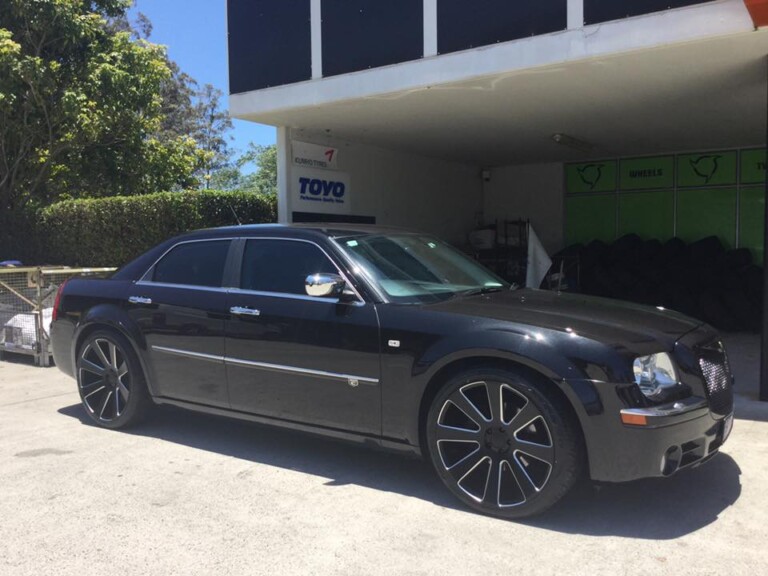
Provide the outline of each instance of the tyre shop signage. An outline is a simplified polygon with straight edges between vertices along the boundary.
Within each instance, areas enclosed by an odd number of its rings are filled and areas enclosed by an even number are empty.
[[[332,170],[337,169],[338,163],[338,149],[330,147],[297,141],[293,141],[292,146],[293,164],[297,166],[308,168],[316,168]]]
[[[621,190],[661,189],[674,187],[674,156],[664,156],[662,157],[640,158],[621,160],[619,184]]]
[[[616,181],[617,161],[595,161],[581,164],[570,164],[566,166],[567,192],[569,193],[608,192],[616,190]]]
[[[350,190],[350,178],[349,174],[337,171],[296,168],[292,171],[291,191],[293,200],[293,209],[298,211],[328,213],[345,214],[351,213]]]

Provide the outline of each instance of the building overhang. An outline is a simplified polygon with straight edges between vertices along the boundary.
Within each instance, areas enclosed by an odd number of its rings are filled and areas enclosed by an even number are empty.
[[[425,155],[490,166],[504,164],[576,160],[588,157],[653,153],[664,151],[764,144],[765,135],[767,30],[757,30],[743,0],[727,0],[598,25],[370,70],[231,96],[231,113],[235,117],[293,129],[310,137],[330,134],[338,138]],[[577,149],[554,142],[554,134],[566,134],[590,146]]]

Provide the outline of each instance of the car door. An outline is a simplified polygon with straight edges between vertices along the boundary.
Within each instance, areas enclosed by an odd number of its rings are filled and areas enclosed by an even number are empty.
[[[331,428],[378,436],[381,432],[379,330],[375,305],[364,302],[358,295],[345,302],[337,298],[308,297],[304,286],[307,275],[319,273],[342,274],[329,256],[318,244],[309,241],[279,238],[244,239],[239,287],[230,291],[228,300],[231,316],[226,325],[227,373],[231,404],[234,409],[266,416]]]
[[[222,407],[229,407],[224,362],[224,325],[227,312],[226,291],[222,286],[231,239],[214,239],[182,242],[169,249],[134,287],[127,306],[129,315],[142,332],[145,340],[150,380],[157,395],[185,401]]]

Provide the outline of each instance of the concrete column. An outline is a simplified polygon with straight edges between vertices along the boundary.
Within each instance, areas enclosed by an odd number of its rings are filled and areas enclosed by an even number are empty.
[[[292,167],[291,158],[291,149],[289,128],[282,126],[277,128],[277,190],[278,222],[284,224],[292,222],[291,214],[292,210],[290,194],[290,172]]]
[[[424,0],[423,5],[424,17],[424,43],[423,56],[427,57],[438,55],[437,8],[437,0]]]
[[[570,30],[582,28],[584,25],[584,0],[568,0],[567,11],[567,28]]]
[[[323,77],[322,62],[322,19],[321,0],[311,0],[310,6],[311,26],[311,57],[312,79],[318,79]]]

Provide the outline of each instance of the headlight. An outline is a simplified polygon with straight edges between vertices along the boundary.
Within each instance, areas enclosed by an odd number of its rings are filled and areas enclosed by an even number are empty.
[[[634,360],[633,366],[635,381],[645,396],[654,400],[663,397],[664,393],[678,384],[678,379],[674,364],[670,356],[665,353],[660,353],[638,358]]]

